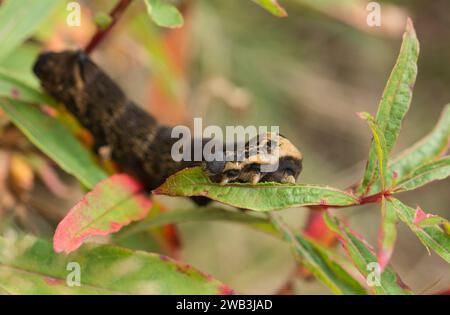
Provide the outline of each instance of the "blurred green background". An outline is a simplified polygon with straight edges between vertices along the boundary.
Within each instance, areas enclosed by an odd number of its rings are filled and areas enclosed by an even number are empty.
[[[93,57],[123,88],[130,97],[164,122],[171,124],[190,124],[193,117],[204,117],[204,124],[227,125],[255,125],[280,126],[280,131],[299,147],[304,156],[304,169],[299,182],[327,184],[344,189],[359,180],[362,175],[371,137],[367,124],[356,116],[355,112],[366,111],[375,114],[383,89],[397,56],[407,15],[413,19],[421,46],[418,77],[410,110],[405,120],[395,152],[399,152],[425,135],[435,124],[444,105],[450,102],[450,4],[449,0],[381,1],[381,27],[367,27],[367,1],[290,0],[280,1],[290,15],[286,18],[274,17],[249,0],[186,0],[173,2],[179,6],[185,19],[183,28],[175,30],[159,28],[150,21],[141,2],[135,1],[104,42],[94,52]],[[295,263],[287,245],[241,226],[228,223],[199,222],[180,225],[181,259],[215,276],[241,293],[278,293],[295,274]],[[94,16],[100,12],[108,12],[114,1],[80,1],[83,13],[80,27],[69,27],[65,22],[68,13],[63,0],[61,6],[34,37],[3,61],[0,67],[12,70],[33,84],[38,84],[30,73],[30,67],[37,53],[42,50],[58,50],[84,47],[95,31]],[[392,264],[406,283],[417,293],[430,293],[450,286],[450,273],[447,264],[435,254],[430,255],[414,235],[405,226],[401,226]],[[83,192],[70,178],[60,173],[71,192],[67,198],[58,198],[49,193],[39,181],[34,182],[29,201],[21,211],[2,208],[4,217],[13,218],[6,223],[50,239],[57,223]],[[450,218],[449,179],[401,195],[405,203]],[[334,211],[340,216],[347,218],[351,227],[375,245],[380,213],[376,206]],[[298,294],[329,293],[320,283],[296,277],[289,292]],[[299,208],[282,211],[291,224],[302,228],[308,215],[308,209]],[[189,199],[159,198],[169,209],[193,207]],[[152,249],[153,244],[149,240],[144,249]]]

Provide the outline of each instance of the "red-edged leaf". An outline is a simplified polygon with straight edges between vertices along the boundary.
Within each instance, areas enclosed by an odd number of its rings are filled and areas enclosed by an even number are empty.
[[[378,249],[377,256],[378,262],[380,266],[382,272],[388,264],[393,252],[394,247],[397,236],[397,226],[398,220],[396,212],[391,203],[386,202],[386,200],[383,196],[382,200],[381,213],[381,223],[379,231],[378,242]]]
[[[373,266],[373,263],[377,263],[377,258],[376,258],[372,247],[365,241],[363,237],[359,235],[341,222],[336,218],[326,214],[324,217],[325,221],[329,227],[339,235],[339,239],[347,254],[351,259],[353,263],[363,276],[368,280],[374,275],[374,270],[368,267]],[[376,294],[411,294],[412,292],[403,282],[400,278],[390,266],[386,266],[386,268],[376,277],[377,281],[367,282],[367,284],[371,287],[371,291]]]
[[[429,251],[432,249],[445,260],[450,263],[450,223],[444,218],[434,215],[429,215],[423,212],[423,210],[419,208],[416,210],[407,206],[397,199],[391,197],[388,200],[394,208],[400,220],[407,224],[412,231],[416,235]]]
[[[324,206],[320,211],[316,210],[310,210],[309,217],[306,226],[304,229],[304,234],[319,242],[321,244],[325,246],[330,247],[337,243],[337,234],[330,229],[327,225],[323,217],[323,212],[327,210]]]
[[[433,226],[437,226],[441,225],[447,235],[450,235],[450,223],[446,219],[439,216],[438,215],[428,214],[423,211],[423,209],[418,206],[415,213],[413,223],[414,224],[421,228]]]
[[[417,207],[416,210],[413,222],[415,224],[417,224],[424,220],[429,218],[433,216],[434,215],[428,214],[427,214],[419,207]]]
[[[142,219],[146,216],[151,205],[150,199],[143,193],[141,184],[127,174],[117,174],[106,179],[98,183],[91,192],[85,195],[81,201],[76,204],[59,224],[55,232],[53,240],[54,250],[57,252],[64,252],[68,253],[73,251],[79,247],[87,237],[95,235],[106,235],[118,231],[124,226],[134,221]]]

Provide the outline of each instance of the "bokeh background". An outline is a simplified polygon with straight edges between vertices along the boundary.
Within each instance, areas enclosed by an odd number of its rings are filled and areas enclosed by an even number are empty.
[[[382,91],[398,53],[407,15],[413,19],[421,46],[418,77],[411,106],[394,153],[408,147],[432,129],[444,105],[450,102],[450,2],[446,0],[426,0],[380,1],[382,27],[367,27],[367,1],[352,0],[338,1],[288,0],[280,1],[290,15],[286,18],[275,18],[251,1],[237,0],[175,0],[185,19],[184,27],[172,30],[157,27],[148,17],[141,1],[135,1],[103,43],[93,52],[93,57],[123,88],[129,97],[167,124],[192,124],[192,117],[203,117],[205,124],[225,125],[278,125],[282,133],[302,150],[304,157],[304,169],[299,182],[327,184],[344,189],[358,181],[362,175],[371,137],[367,124],[354,114],[361,110],[375,114]],[[330,293],[318,282],[299,275],[292,254],[286,244],[239,225],[214,222],[193,222],[177,226],[181,246],[177,253],[179,258],[216,277],[242,293],[291,293],[295,294]],[[54,194],[45,177],[28,170],[18,158],[1,167],[0,229],[15,228],[50,239],[57,223],[84,192],[77,182],[48,162],[57,179],[49,182],[64,191],[59,198]],[[13,71],[33,85],[37,83],[30,70],[37,53],[43,50],[59,50],[84,47],[95,31],[95,15],[110,10],[115,1],[80,1],[82,8],[81,27],[71,27],[66,24],[66,1],[61,1],[61,7],[48,19],[37,33],[1,63],[0,67]],[[430,255],[410,230],[400,224],[398,239],[392,261],[393,267],[416,293],[430,293],[449,288],[450,272],[447,264],[435,254]],[[450,218],[449,179],[400,196],[409,206],[419,205],[428,212]],[[375,245],[380,214],[376,205],[333,211],[346,220],[353,228]],[[0,163],[30,146],[15,128],[11,127],[4,116],[0,115],[2,127],[0,139]],[[299,208],[282,211],[290,223],[300,229],[306,225],[308,209]],[[127,246],[154,251],[164,251],[161,241],[149,234],[147,238],[130,242]],[[188,199],[158,198],[169,209],[194,207]]]

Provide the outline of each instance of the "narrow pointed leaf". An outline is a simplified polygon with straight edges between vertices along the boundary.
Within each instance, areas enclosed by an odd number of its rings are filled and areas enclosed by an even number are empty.
[[[315,277],[326,285],[334,294],[366,294],[365,290],[342,266],[323,250],[321,246],[315,245],[313,241],[293,232],[279,216],[275,214],[271,214],[271,220],[273,224],[280,232],[284,237],[285,240],[291,243],[293,248],[300,258],[302,265],[308,269]]]
[[[445,260],[450,264],[450,237],[447,230],[448,222],[446,223],[446,227],[443,228],[438,225],[423,227],[417,217],[418,211],[420,215],[420,209],[416,210],[405,205],[400,201],[394,198],[390,198],[389,201],[395,209],[400,220],[407,224],[412,231],[428,249],[432,249]]]
[[[409,175],[404,177],[401,181],[397,183],[395,190],[397,192],[401,192],[415,189],[436,180],[442,180],[450,176],[450,156],[447,156],[442,159],[425,164],[414,171]]]
[[[369,267],[373,264],[378,264],[377,260],[372,249],[365,240],[336,219],[328,215],[325,215],[325,219],[329,227],[338,234],[341,242],[346,252],[353,262],[355,266],[366,279],[368,279],[374,271]],[[387,266],[380,275],[379,279],[379,283],[375,283],[371,288],[375,294],[412,294],[411,290],[404,284],[400,278],[391,267]]]
[[[408,19],[405,32],[403,36],[403,41],[397,61],[393,69],[383,93],[375,120],[386,140],[386,146],[387,154],[390,153],[396,141],[400,131],[402,121],[411,103],[413,87],[415,83],[417,72],[417,61],[419,53],[419,43],[411,20]],[[377,176],[376,169],[376,148],[373,143],[370,149],[368,161],[362,183],[358,191],[362,192],[373,183]]]
[[[50,243],[30,236],[22,236],[17,238],[0,238],[0,285],[2,289],[12,294],[203,294],[225,294],[233,292],[228,286],[188,265],[165,256],[140,251],[134,252],[128,249],[106,245],[87,244],[76,252],[68,255],[54,253]],[[74,284],[77,269],[80,273],[80,286]]]
[[[378,262],[379,262],[381,271],[383,271],[388,264],[392,254],[396,240],[397,236],[397,226],[398,220],[396,212],[391,203],[386,202],[386,200],[383,196],[381,204],[381,226],[379,232],[379,245],[377,255]]]
[[[427,164],[437,160],[444,156],[447,152],[450,145],[450,104],[445,106],[445,107],[437,124],[433,130],[427,135],[411,147],[403,151],[393,159],[389,166],[389,170],[387,176],[389,185],[395,184],[395,181],[401,181],[409,177],[412,172],[425,164]],[[378,179],[371,187],[370,194],[374,194],[380,192],[380,184]]]
[[[422,228],[426,227],[437,226],[442,226],[442,227],[447,235],[450,235],[450,222],[444,218],[441,217],[436,215],[430,215],[428,214],[426,218],[418,222],[413,222],[417,225]]]
[[[281,17],[286,17],[287,13],[283,7],[279,4],[278,0],[251,0],[256,3],[267,10],[267,11],[276,16]]]
[[[32,35],[46,18],[50,16],[55,9],[60,5],[60,1],[48,0],[31,1],[23,0],[15,0],[11,1],[5,1],[0,7],[0,61],[9,54],[31,35]]]
[[[64,170],[78,179],[87,187],[91,188],[99,181],[107,177],[107,175],[95,162],[89,153],[64,125],[55,119],[45,114],[36,106],[16,100],[8,99],[0,97],[0,106],[16,126],[26,135],[28,139],[53,160]]]
[[[147,214],[151,206],[151,202],[147,196],[143,193],[141,184],[127,174],[116,174],[98,183],[93,190],[84,196],[84,198],[75,205],[58,225],[54,235],[53,242],[55,251],[68,253],[73,251],[79,247],[87,237],[95,235],[106,235],[116,232],[133,221],[143,219]]]
[[[381,190],[384,191],[386,184],[386,171],[388,150],[387,147],[386,140],[383,133],[371,115],[367,113],[360,113],[361,118],[365,119],[368,123],[373,135],[374,140],[373,145],[375,148],[376,156],[378,163],[378,168],[375,168],[379,171],[378,177],[380,180]]]
[[[395,158],[390,166],[391,173],[395,171],[399,179],[407,175],[422,165],[437,159],[445,155],[450,145],[450,104],[445,106],[440,118],[434,129],[426,136],[411,147],[405,150]]]
[[[302,184],[290,184],[262,183],[255,185],[238,183],[234,184],[222,185],[212,182],[200,167],[196,167],[183,170],[171,176],[159,187],[153,192],[157,194],[163,194],[173,196],[204,196],[209,198],[232,206],[258,211],[267,211],[299,206],[314,205],[345,206],[357,204],[358,200],[350,194],[340,190],[326,186]]]

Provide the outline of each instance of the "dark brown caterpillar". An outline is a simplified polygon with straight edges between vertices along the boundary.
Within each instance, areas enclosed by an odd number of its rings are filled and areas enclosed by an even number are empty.
[[[58,53],[52,52],[41,54],[36,61],[33,70],[40,80],[43,88],[57,100],[65,104],[67,108],[93,136],[96,150],[104,146],[110,147],[112,158],[120,165],[122,169],[142,181],[148,190],[152,190],[161,184],[167,177],[184,168],[202,165],[213,181],[224,183],[229,182],[283,182],[294,183],[301,170],[302,155],[286,138],[268,133],[259,138],[255,146],[265,146],[269,143],[276,148],[278,167],[272,172],[261,172],[261,165],[269,162],[255,153],[250,153],[251,147],[248,142],[243,152],[231,152],[235,158],[228,161],[192,162],[187,161],[175,162],[171,155],[171,148],[178,139],[171,138],[172,127],[160,125],[153,117],[129,100],[113,80],[106,74],[82,51],[65,51]],[[243,156],[243,160],[237,160],[236,156]]]

